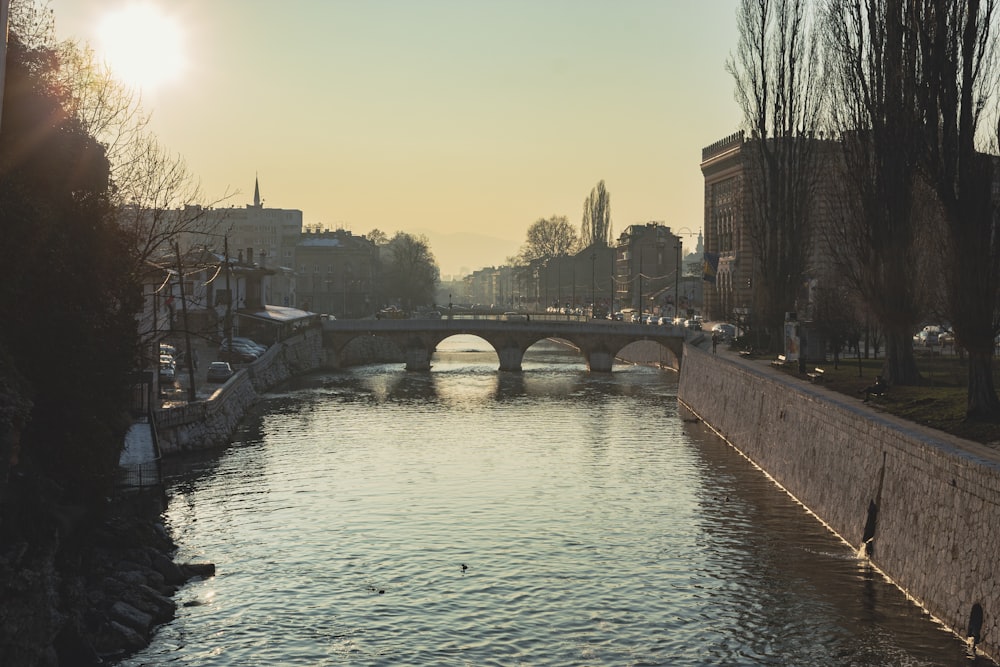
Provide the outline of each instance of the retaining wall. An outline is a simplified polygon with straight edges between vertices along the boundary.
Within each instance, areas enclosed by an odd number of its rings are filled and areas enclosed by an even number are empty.
[[[334,368],[386,361],[402,361],[402,354],[392,342],[373,337],[358,340],[357,345],[351,345],[341,358],[323,347],[321,330],[315,327],[271,346],[261,357],[238,372],[206,400],[155,411],[160,450],[164,455],[225,445],[235,431],[240,421],[262,393],[298,375],[324,368]]]
[[[299,374],[323,367],[326,363],[320,329],[309,329],[284,341],[271,346],[264,355],[237,373],[207,400],[155,411],[155,415],[161,452],[165,455],[191,450],[209,448],[226,444],[242,418],[263,392]]]
[[[687,344],[684,351],[678,393],[681,401],[860,552],[864,544],[871,562],[940,621],[961,636],[979,635],[979,648],[996,660],[1000,653],[1000,579],[994,572],[1000,547],[1000,457],[991,449],[873,411],[860,402],[755,363],[727,355],[714,355]]]

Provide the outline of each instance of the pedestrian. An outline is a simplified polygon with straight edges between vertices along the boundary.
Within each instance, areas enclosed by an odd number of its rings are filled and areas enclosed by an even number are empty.
[[[196,372],[198,370],[199,360],[198,352],[196,349],[192,351],[192,356],[193,368]]]
[[[712,348],[713,354],[715,354],[717,350],[718,341],[719,337],[718,332],[713,332],[712,339]]]

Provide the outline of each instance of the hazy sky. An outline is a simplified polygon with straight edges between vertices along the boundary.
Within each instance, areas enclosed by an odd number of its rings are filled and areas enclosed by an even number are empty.
[[[523,242],[527,226],[542,216],[565,215],[578,226],[585,197],[601,178],[610,192],[615,235],[630,224],[659,220],[675,228],[702,229],[704,184],[699,170],[701,148],[739,129],[740,117],[724,62],[735,47],[735,0],[168,0],[50,0],[59,38],[85,41],[103,53],[129,33],[141,37],[121,46],[129,56],[108,55],[111,66],[145,79],[144,103],[153,113],[154,130],[169,150],[181,155],[211,201],[229,191],[241,192],[228,202],[240,206],[250,202],[257,173],[266,207],[302,209],[306,224],[320,223],[362,234],[374,229],[427,233],[445,273],[457,271],[459,259],[443,251],[447,234],[471,232],[499,239],[469,250],[464,266],[499,264]],[[125,12],[137,4],[164,15],[166,20]],[[166,67],[174,76],[157,84],[152,79]]]

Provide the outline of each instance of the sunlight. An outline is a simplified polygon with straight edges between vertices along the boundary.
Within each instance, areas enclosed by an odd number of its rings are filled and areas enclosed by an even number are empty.
[[[106,63],[116,78],[129,86],[147,93],[152,93],[158,88],[179,79],[186,66],[183,31],[179,22],[153,3],[127,5],[107,14],[99,26],[97,52],[98,57]]]

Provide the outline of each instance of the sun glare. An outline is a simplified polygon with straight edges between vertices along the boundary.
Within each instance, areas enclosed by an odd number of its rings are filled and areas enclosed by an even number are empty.
[[[184,34],[178,21],[153,4],[130,4],[107,15],[99,25],[97,54],[108,65],[114,76],[127,85],[147,93],[152,93],[162,86],[178,79],[185,69]]]

